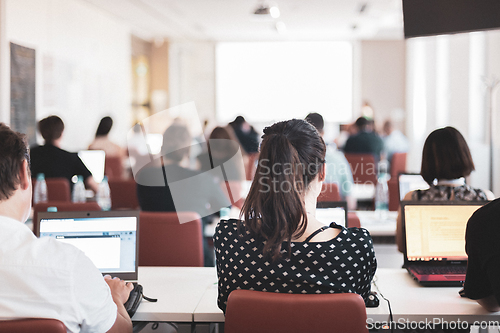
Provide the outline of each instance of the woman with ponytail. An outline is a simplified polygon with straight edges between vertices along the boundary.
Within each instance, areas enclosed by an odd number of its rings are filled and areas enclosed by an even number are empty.
[[[306,121],[294,119],[277,123],[264,129],[256,174],[241,213],[242,220],[222,220],[217,227],[214,237],[219,290],[218,305],[225,313],[227,298],[232,290],[239,289],[288,293],[336,293],[349,292],[358,293],[365,299],[369,296],[371,282],[376,269],[376,261],[371,238],[367,230],[355,228],[347,229],[334,223],[327,226],[315,218],[316,203],[325,175],[325,144],[315,128]]]

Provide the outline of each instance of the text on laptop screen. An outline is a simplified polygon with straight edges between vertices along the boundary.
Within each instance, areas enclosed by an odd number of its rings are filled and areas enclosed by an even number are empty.
[[[64,218],[40,219],[40,237],[51,237],[63,242],[71,244],[83,251],[100,271],[104,273],[126,273],[135,271],[137,231],[137,224],[136,217],[98,217],[94,218]]]
[[[449,260],[466,260],[467,256],[465,252],[465,234],[467,222],[470,217],[481,205],[404,205],[405,230],[407,247],[407,260],[412,261]]]

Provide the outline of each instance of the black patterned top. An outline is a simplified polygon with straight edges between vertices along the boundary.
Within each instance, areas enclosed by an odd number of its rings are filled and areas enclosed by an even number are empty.
[[[479,189],[473,188],[465,184],[460,186],[435,185],[426,190],[417,190],[412,193],[412,200],[417,201],[449,201],[453,196],[453,200],[462,201],[484,201],[488,200],[485,192]]]
[[[237,219],[220,220],[214,235],[214,245],[216,253],[216,263],[218,275],[218,305],[225,313],[227,300],[231,291],[238,289],[286,293],[339,293],[346,292],[359,293],[365,300],[370,291],[371,282],[376,270],[377,265],[371,237],[367,230],[360,228],[346,228],[332,223],[330,227],[342,229],[338,236],[328,241],[316,242],[292,242],[290,259],[288,252],[288,245],[284,243],[281,252],[281,258],[274,261],[263,256],[264,240],[252,237],[248,231],[243,233],[238,232]]]

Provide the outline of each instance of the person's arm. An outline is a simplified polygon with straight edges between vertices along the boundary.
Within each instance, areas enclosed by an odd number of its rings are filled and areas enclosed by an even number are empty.
[[[86,187],[92,190],[97,194],[98,190],[98,185],[95,181],[93,177],[94,176],[88,176],[85,180],[84,182]]]
[[[133,287],[133,283],[127,283],[124,281],[117,278],[111,278],[108,274],[104,278],[110,289],[113,300],[117,307],[117,316],[114,325],[106,332],[113,333],[132,332],[132,323],[130,318],[124,306],[125,301],[126,302]]]
[[[404,253],[405,249],[405,243],[403,231],[401,207],[398,207],[397,223],[396,228],[396,243],[400,252]],[[413,191],[411,191],[407,193],[403,199],[403,201],[408,201],[412,199],[412,197]]]

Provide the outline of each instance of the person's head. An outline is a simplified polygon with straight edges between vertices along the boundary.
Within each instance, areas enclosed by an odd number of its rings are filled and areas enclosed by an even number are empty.
[[[31,176],[29,167],[30,163],[29,149],[25,135],[11,130],[5,123],[0,123],[0,205],[12,198],[19,189],[25,189],[23,199],[23,206],[18,213],[23,215],[24,220],[28,217],[31,201]]]
[[[96,132],[96,137],[108,135],[112,127],[113,123],[113,121],[111,117],[107,116],[101,119]]]
[[[307,212],[305,206],[305,198],[312,190],[317,197],[321,190],[320,181],[324,176],[324,160],[326,148],[324,141],[313,126],[304,120],[293,119],[287,121],[279,122],[265,128],[256,173],[242,210],[246,226],[252,234],[263,237],[266,241],[263,253],[275,259],[279,257],[282,243],[291,241],[292,237],[300,237],[304,232],[307,226]]]
[[[60,139],[64,130],[64,124],[62,120],[57,116],[50,116],[43,119],[38,122],[38,128],[40,133],[45,141],[45,143],[52,144],[57,140]]]
[[[246,121],[244,117],[240,115],[241,116],[237,116],[230,124],[233,128],[240,128]]]
[[[163,136],[162,152],[165,157],[174,162],[179,163],[189,154],[191,142],[191,137],[188,128],[182,124],[174,122],[164,133]]]
[[[367,127],[368,125],[369,127],[369,120],[365,117],[360,117],[355,121],[355,125],[359,131],[365,131]]]
[[[305,120],[311,124],[316,128],[320,135],[323,135],[324,131],[324,120],[322,116],[318,113],[314,112],[313,113],[309,113],[306,117]]]
[[[455,179],[468,176],[475,169],[469,148],[464,138],[459,131],[452,127],[445,127],[433,131],[427,138],[424,144],[422,156],[421,174],[425,181],[430,185],[433,183],[434,179]]]

